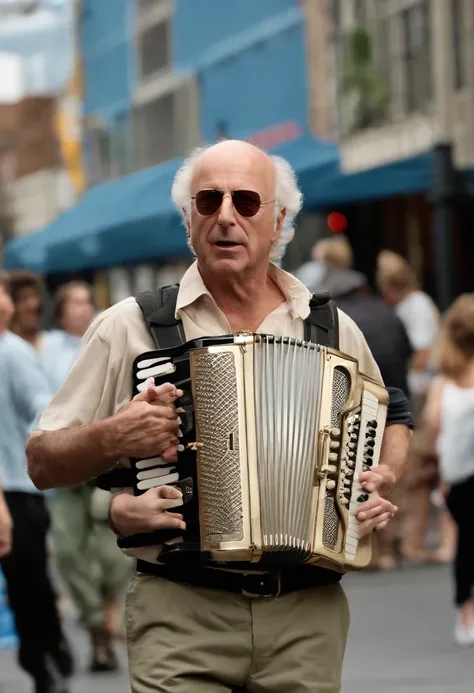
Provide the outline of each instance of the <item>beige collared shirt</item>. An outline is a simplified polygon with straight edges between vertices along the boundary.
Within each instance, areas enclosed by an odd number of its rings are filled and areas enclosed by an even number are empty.
[[[134,298],[129,297],[98,316],[84,336],[78,358],[67,379],[39,421],[38,430],[48,431],[81,426],[117,413],[132,398],[132,369],[134,360],[141,354],[156,349],[139,307]],[[217,306],[202,280],[196,262],[185,273],[179,288],[176,312],[182,321],[187,340],[208,336],[217,336],[231,333],[229,322]],[[287,300],[278,307],[260,325],[258,332],[302,339],[304,335],[304,320],[309,313],[309,292],[297,279],[272,264],[269,271]],[[360,330],[348,316],[339,311],[339,332],[340,350],[358,360],[360,369],[364,374],[382,382],[379,370]],[[156,564],[160,546],[124,550],[127,555]],[[125,491],[133,494],[133,489],[116,489],[116,492]],[[125,459],[122,464],[129,465]]]
[[[45,431],[76,427],[116,414],[132,397],[132,366],[136,357],[156,348],[143,318],[141,311],[134,298],[130,297],[120,302],[98,316],[84,336],[78,358],[69,376],[39,421],[38,429]],[[205,336],[217,336],[230,333],[231,329],[227,319],[217,306],[202,280],[195,262],[186,272],[180,285],[177,302],[177,314],[182,320],[187,340]],[[302,339],[304,334],[304,320],[309,313],[309,291],[291,275],[271,264],[271,275],[282,291],[287,300],[273,311],[258,328],[258,332]],[[347,315],[339,310],[339,328],[340,350],[358,360],[360,369],[366,375],[382,382],[379,370],[360,330]]]

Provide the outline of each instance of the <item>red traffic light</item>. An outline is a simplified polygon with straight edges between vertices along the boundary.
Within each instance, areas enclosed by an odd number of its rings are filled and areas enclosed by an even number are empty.
[[[329,228],[331,232],[336,233],[341,233],[345,231],[348,225],[347,219],[345,215],[339,212],[333,212],[328,215],[327,219],[327,223]]]

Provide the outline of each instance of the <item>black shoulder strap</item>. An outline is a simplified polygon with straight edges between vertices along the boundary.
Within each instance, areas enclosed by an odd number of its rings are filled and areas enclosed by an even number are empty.
[[[179,284],[163,287],[157,291],[140,292],[135,298],[140,307],[158,349],[168,348],[182,344],[186,341],[182,322],[175,317],[177,296],[179,289]],[[305,340],[325,346],[337,349],[339,348],[339,329],[337,308],[329,293],[325,292],[312,295],[310,302],[310,313],[305,321]]]
[[[328,292],[320,292],[322,293],[313,294],[310,300],[310,313],[305,321],[305,340],[318,344],[336,349],[339,349],[339,325],[337,309],[336,305]]]
[[[179,289],[179,284],[161,287],[158,291],[148,291],[137,294],[136,300],[142,311],[145,320],[153,337],[155,344],[158,349],[168,348],[181,345],[186,341],[184,331],[181,320],[175,318],[177,298]]]

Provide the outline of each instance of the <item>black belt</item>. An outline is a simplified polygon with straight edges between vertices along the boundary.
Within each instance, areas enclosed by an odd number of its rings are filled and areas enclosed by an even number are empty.
[[[151,564],[143,561],[137,561],[137,573],[151,574],[161,578],[189,585],[238,593],[251,597],[276,597],[291,592],[319,586],[325,586],[339,582],[342,577],[340,573],[311,566],[303,566],[290,569],[261,573],[250,572],[246,573],[234,572],[202,566],[193,566],[186,570]]]

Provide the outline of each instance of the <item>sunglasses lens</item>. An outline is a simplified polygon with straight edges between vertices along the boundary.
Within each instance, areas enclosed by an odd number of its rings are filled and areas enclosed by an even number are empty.
[[[257,192],[242,190],[238,190],[233,193],[233,202],[236,210],[241,216],[248,217],[254,216],[259,211],[261,204],[260,196]]]
[[[221,205],[223,197],[223,192],[216,190],[200,190],[196,196],[196,207],[198,212],[202,215],[207,216],[215,214]]]

